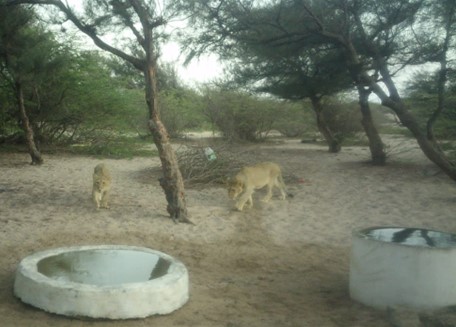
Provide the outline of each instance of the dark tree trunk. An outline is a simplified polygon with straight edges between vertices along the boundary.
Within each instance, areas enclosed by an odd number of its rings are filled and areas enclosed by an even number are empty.
[[[185,192],[183,178],[179,168],[178,163],[167,132],[165,127],[159,118],[157,79],[154,59],[150,59],[145,71],[146,91],[146,100],[149,112],[149,128],[151,132],[161,160],[164,177],[160,179],[160,184],[164,191],[167,202],[167,210],[171,218],[176,222],[185,222],[189,223],[185,196]]]
[[[338,141],[334,136],[327,124],[323,114],[323,107],[321,103],[321,97],[315,96],[310,97],[313,109],[316,115],[316,120],[318,129],[325,139],[328,145],[328,151],[332,153],[338,153],[341,149],[340,143]]]
[[[25,106],[23,93],[22,86],[20,82],[15,82],[16,95],[19,109],[22,125],[24,131],[29,152],[32,160],[31,165],[42,165],[43,161],[41,154],[36,145],[34,137],[34,133],[27,115]]]
[[[384,150],[384,145],[378,132],[374,124],[368,100],[371,91],[364,88],[358,85],[359,102],[362,115],[362,124],[369,141],[369,146],[371,154],[372,162],[375,165],[384,165],[386,162],[386,154]]]
[[[430,160],[443,170],[451,179],[456,180],[456,166],[435,144],[435,142],[429,140],[426,132],[423,132],[417,120],[410,112],[402,100],[392,79],[386,64],[381,58],[376,58],[376,65],[388,90],[389,96],[380,86],[366,71],[362,70],[358,71],[359,76],[359,80],[362,85],[367,85],[380,99],[383,105],[393,110],[403,125],[408,128],[417,141],[418,145],[429,160]],[[344,42],[344,46],[346,46],[349,62],[352,69],[358,69],[355,67],[361,67],[356,50],[351,42]]]
[[[415,117],[411,115],[405,104],[401,101],[393,101],[387,97],[386,99],[382,99],[382,104],[392,109],[396,113],[402,124],[410,130],[424,154],[433,162],[445,172],[448,176],[454,180],[456,180],[456,167],[454,162],[450,161],[446,155],[438,148],[434,142],[429,140],[426,133],[422,132],[419,124]]]

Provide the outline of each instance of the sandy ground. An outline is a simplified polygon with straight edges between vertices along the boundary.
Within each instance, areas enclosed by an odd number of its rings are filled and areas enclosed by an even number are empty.
[[[329,154],[323,146],[300,143],[298,139],[265,144],[238,146],[239,156],[249,161],[273,160],[282,166],[289,191],[295,196],[284,201],[275,198],[268,204],[257,201],[262,192],[258,192],[252,209],[241,212],[236,212],[223,187],[187,188],[187,199],[190,216],[195,225],[173,223],[167,216],[165,199],[156,178],[150,174],[151,168],[160,165],[157,158],[136,158],[129,160],[102,160],[90,157],[46,155],[42,167],[30,166],[27,154],[0,154],[0,326],[146,326],[359,326],[455,326],[420,323],[416,313],[398,310],[394,315],[368,308],[351,300],[348,291],[349,264],[351,233],[354,229],[379,225],[390,225],[428,228],[456,233],[456,185],[427,160],[413,142],[396,142],[392,146],[388,166],[374,167],[367,163],[369,156],[367,148],[344,148],[340,154]],[[181,260],[188,267],[190,278],[190,300],[185,306],[169,315],[129,321],[81,320],[47,313],[24,304],[13,296],[14,271],[21,258],[37,251],[55,247],[90,244],[123,244],[148,247],[165,252]],[[110,210],[96,210],[90,198],[92,168],[101,161],[106,162],[114,176]],[[452,312],[428,315],[429,320],[452,319]]]

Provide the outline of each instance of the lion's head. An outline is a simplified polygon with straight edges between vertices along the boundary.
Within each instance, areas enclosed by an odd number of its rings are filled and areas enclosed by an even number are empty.
[[[228,188],[228,196],[232,199],[234,200],[235,199],[242,193],[244,188],[244,184],[239,180],[235,178],[231,179],[230,179],[227,184]]]

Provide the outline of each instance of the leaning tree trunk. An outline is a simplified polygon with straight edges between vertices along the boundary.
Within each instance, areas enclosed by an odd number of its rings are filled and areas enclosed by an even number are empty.
[[[428,139],[426,134],[422,132],[420,125],[414,116],[410,113],[405,104],[401,101],[394,101],[388,98],[383,100],[382,99],[382,104],[392,109],[396,114],[403,125],[409,129],[414,136],[421,149],[428,159],[435,163],[439,167],[451,178],[456,181],[456,167],[455,163],[448,159],[448,158],[438,147],[434,142]]]
[[[358,86],[359,101],[362,118],[361,122],[369,141],[369,146],[371,154],[372,162],[375,165],[384,165],[386,162],[386,154],[384,150],[384,145],[378,132],[373,122],[372,116],[368,100],[371,91],[365,89],[361,86]]]
[[[436,143],[428,139],[427,134],[423,132],[417,120],[410,112],[399,95],[390,75],[385,63],[379,63],[380,70],[383,80],[391,95],[389,97],[382,88],[365,72],[363,72],[363,80],[369,83],[372,90],[381,100],[383,105],[393,110],[403,125],[408,128],[417,141],[418,145],[429,160],[430,160],[443,170],[448,176],[454,180],[456,180],[456,166],[436,145]]]
[[[152,63],[147,65],[145,72],[146,90],[146,100],[149,112],[149,128],[151,132],[160,157],[164,176],[159,180],[160,184],[164,191],[168,205],[167,210],[171,218],[176,222],[189,222],[188,217],[185,195],[184,182],[180,171],[175,153],[170,142],[169,136],[165,127],[161,121],[159,116],[158,103],[158,95],[156,71],[156,66]]]
[[[34,138],[34,133],[27,115],[24,102],[24,98],[23,94],[22,85],[19,81],[15,83],[16,90],[16,94],[22,125],[24,131],[29,152],[32,160],[31,165],[42,165],[43,161],[41,154],[36,145]]]
[[[417,141],[419,146],[428,159],[434,163],[452,179],[456,181],[456,166],[435,144],[427,138],[427,134],[423,132],[417,120],[408,109],[402,100],[392,79],[385,61],[381,57],[376,57],[376,66],[379,70],[383,81],[389,93],[389,96],[382,88],[365,70],[359,69],[362,66],[359,60],[356,50],[350,41],[346,42],[340,42],[346,47],[349,65],[349,68],[353,70],[352,74],[356,74],[359,76],[354,81],[367,86],[381,99],[381,104],[393,110],[403,125],[410,131]]]
[[[333,153],[337,153],[341,150],[341,146],[334,136],[332,132],[327,124],[323,114],[323,108],[321,104],[321,97],[313,96],[310,97],[313,109],[316,115],[316,120],[318,129],[325,139],[329,147],[328,151]]]

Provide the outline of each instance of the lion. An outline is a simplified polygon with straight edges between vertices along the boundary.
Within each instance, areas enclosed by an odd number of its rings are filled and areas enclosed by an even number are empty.
[[[102,208],[109,209],[108,202],[109,198],[109,194],[111,186],[111,176],[109,171],[107,167],[104,163],[100,163],[94,168],[93,179],[93,187],[92,194],[93,200],[97,207],[97,209]]]
[[[286,199],[285,185],[283,181],[280,165],[272,162],[263,162],[252,166],[248,166],[244,167],[237,173],[235,177],[228,180],[228,194],[230,198],[234,200],[239,196],[239,199],[234,206],[240,211],[242,211],[245,205],[252,208],[253,204],[252,195],[256,189],[260,189],[267,186],[267,194],[262,200],[263,202],[267,202],[271,199],[273,187],[277,187],[280,191],[282,200]]]

